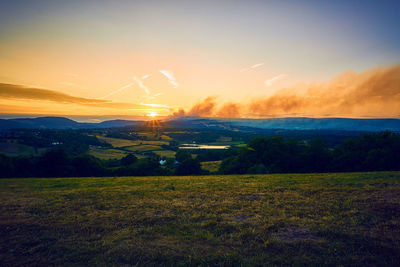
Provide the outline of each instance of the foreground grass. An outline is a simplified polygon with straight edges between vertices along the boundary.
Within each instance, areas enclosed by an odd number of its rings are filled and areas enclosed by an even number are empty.
[[[0,179],[0,265],[155,265],[283,265],[398,265],[400,258],[400,172],[381,172],[379,173],[248,175],[177,177],[64,178],[60,179]]]

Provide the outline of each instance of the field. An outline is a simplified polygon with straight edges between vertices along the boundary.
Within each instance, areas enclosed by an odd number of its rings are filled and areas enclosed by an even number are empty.
[[[263,265],[397,265],[400,261],[400,172],[376,172],[368,173],[296,174],[169,177],[54,178],[46,179],[0,179],[0,266],[17,265],[139,265],[242,265],[246,266]]]
[[[201,162],[201,168],[208,171],[212,173],[216,173],[218,171],[221,164],[221,161],[208,161],[206,162]]]
[[[133,153],[137,158],[142,158],[145,152],[153,152],[161,157],[165,157],[174,158],[176,152],[171,150],[164,149],[160,146],[169,144],[169,142],[164,140],[172,140],[167,136],[162,136],[162,140],[130,140],[119,138],[114,138],[106,137],[98,135],[97,138],[102,141],[106,142],[112,145],[112,149],[97,148],[91,147],[88,153],[92,155],[101,159],[119,159],[125,156],[129,153]],[[154,138],[154,134],[150,133],[140,133],[140,135],[145,136],[149,138],[152,137]]]
[[[101,148],[91,147],[88,152],[88,154],[103,160],[114,159],[120,159],[127,155],[128,153],[124,151],[116,149]]]

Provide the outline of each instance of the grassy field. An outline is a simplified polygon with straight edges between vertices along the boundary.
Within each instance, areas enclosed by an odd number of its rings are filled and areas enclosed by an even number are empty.
[[[135,145],[137,144],[136,141],[129,140],[125,139],[115,138],[106,137],[98,135],[99,136],[95,136],[101,141],[103,141],[108,143],[112,145],[114,148],[123,147]]]
[[[374,173],[296,174],[171,177],[62,178],[38,179],[0,179],[0,266],[14,265],[87,265],[206,265],[368,265],[397,266],[400,261],[400,172],[378,172]]]
[[[160,156],[161,157],[170,158],[174,158],[176,153],[175,151],[169,150],[154,150],[153,152]]]
[[[103,160],[114,159],[120,159],[127,155],[129,153],[128,152],[117,149],[101,148],[91,147],[88,152],[88,154]]]
[[[218,171],[222,161],[209,161],[205,162],[201,162],[201,168],[208,171],[212,173],[216,173]]]

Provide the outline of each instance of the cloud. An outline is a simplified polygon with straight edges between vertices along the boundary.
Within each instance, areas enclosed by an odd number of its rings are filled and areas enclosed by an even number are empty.
[[[253,65],[249,68],[254,69],[260,67],[264,65],[264,63],[258,63]]]
[[[0,97],[4,98],[15,99],[45,100],[58,102],[63,103],[89,104],[103,103],[107,102],[104,100],[92,99],[72,96],[59,92],[51,90],[40,88],[26,87],[26,86],[10,84],[0,83]]]
[[[350,117],[400,117],[400,65],[377,68],[357,74],[353,72],[346,72],[334,78],[328,82],[289,87],[280,90],[270,97],[256,98],[250,101],[243,103],[228,103],[222,104],[220,108],[216,103],[215,97],[209,97],[193,106],[187,113],[179,110],[179,115],[199,116],[234,117],[260,117],[283,116]],[[279,75],[269,80],[275,81],[283,77]]]
[[[184,117],[186,114],[184,110],[185,109],[180,108],[179,110],[178,108],[178,111],[173,112],[172,117],[178,118],[180,117]]]
[[[270,86],[271,86],[278,81],[287,77],[287,75],[285,74],[281,74],[279,75],[278,75],[265,81],[265,86],[269,87]]]
[[[100,98],[100,99],[104,99],[109,97],[122,91],[134,85],[134,83],[132,82],[128,84],[124,86],[123,86],[116,90],[111,92],[108,94]]]
[[[150,95],[150,90],[144,85],[142,81],[135,76],[132,78],[136,81],[139,86],[139,87],[143,89],[147,95]]]
[[[241,109],[242,108],[240,104],[236,103],[226,103],[220,108],[216,114],[218,117],[231,118],[240,117]]]
[[[112,102],[108,100],[85,98],[73,96],[63,93],[52,90],[40,88],[29,87],[27,86],[10,84],[0,83],[0,98],[5,99],[19,100],[20,99],[30,100],[45,101],[49,101],[64,104],[75,104],[96,107],[110,108],[119,109],[126,109],[136,107],[141,107],[141,105],[126,103]]]
[[[175,87],[173,88],[177,88],[179,85],[175,80],[175,78],[172,72],[170,71],[164,70],[160,70],[160,73],[164,75],[169,81],[169,83],[173,85]]]
[[[264,65],[264,62],[260,63],[259,63],[252,65],[252,66],[241,69],[240,72],[245,72],[250,70],[255,69]]]
[[[214,110],[216,105],[214,101],[217,98],[214,96],[212,97],[208,97],[201,102],[197,104],[195,104],[187,114],[189,116],[197,116],[206,117],[211,116],[214,114]]]
[[[142,102],[139,104],[146,106],[154,107],[159,108],[164,108],[169,109],[170,107],[166,105],[158,104],[147,104]]]

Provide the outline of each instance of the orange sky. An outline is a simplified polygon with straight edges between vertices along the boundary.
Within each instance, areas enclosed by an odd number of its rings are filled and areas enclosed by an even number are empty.
[[[69,115],[102,116],[114,115],[119,116],[171,115],[181,109],[190,115],[255,117],[274,116],[347,116],[352,117],[375,116],[399,117],[400,112],[396,102],[399,96],[398,67],[400,51],[398,28],[393,26],[398,18],[393,7],[339,3],[321,3],[317,1],[286,1],[246,1],[234,3],[230,1],[67,1],[63,2],[39,0],[20,5],[11,1],[3,5],[0,20],[0,35],[2,39],[0,50],[0,114]],[[198,112],[200,103],[212,96],[212,111]],[[383,71],[385,75],[378,83],[380,88],[367,82]],[[350,72],[354,72],[349,80],[342,77]],[[367,88],[372,88],[376,94],[366,93]],[[338,76],[341,81],[340,87],[336,81]]]

